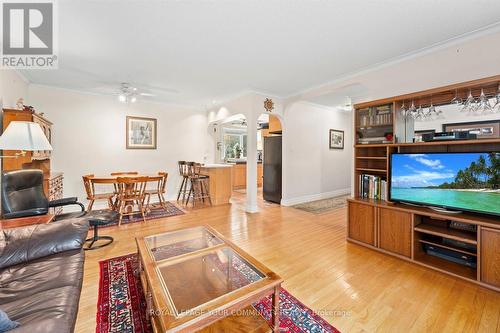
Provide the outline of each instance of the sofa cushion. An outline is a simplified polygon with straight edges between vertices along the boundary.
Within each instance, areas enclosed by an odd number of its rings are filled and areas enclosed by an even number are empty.
[[[11,302],[20,298],[26,298],[44,291],[61,287],[70,286],[80,288],[82,283],[84,260],[85,256],[83,250],[72,250],[63,252],[58,254],[42,258],[26,263],[11,266],[0,271],[0,305]]]
[[[0,269],[15,265],[22,263],[26,263],[32,260],[70,250],[82,249],[81,248],[88,232],[88,223],[86,219],[72,219],[46,224],[35,225],[21,228],[5,229],[0,231]]]
[[[72,286],[66,286],[58,288],[46,290],[42,292],[23,298],[16,299],[11,302],[1,305],[12,320],[18,321],[21,325],[8,333],[68,333],[73,332],[78,310],[78,305],[80,293],[80,288]]]

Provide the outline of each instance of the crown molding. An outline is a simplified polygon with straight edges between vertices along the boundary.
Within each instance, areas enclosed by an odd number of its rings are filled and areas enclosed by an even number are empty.
[[[26,84],[30,85],[32,83],[26,75],[19,70],[18,69],[14,69],[14,71]]]

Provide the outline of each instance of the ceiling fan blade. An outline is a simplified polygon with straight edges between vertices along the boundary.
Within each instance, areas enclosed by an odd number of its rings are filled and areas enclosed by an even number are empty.
[[[150,90],[152,92],[157,92],[160,94],[176,94],[180,93],[178,90],[171,88],[159,86],[155,86],[132,81],[122,81],[124,80],[111,81],[99,74],[73,67],[65,67],[64,70],[71,72],[81,75],[87,78],[95,83],[95,86],[88,87],[91,89],[98,90],[105,89],[111,87],[115,88],[114,89],[122,87],[124,83],[131,89],[135,89],[148,94]],[[145,96],[150,96],[148,95],[142,95]]]
[[[133,85],[135,86],[142,90],[146,90],[159,92],[164,93],[171,93],[178,94],[179,92],[178,90],[171,88],[156,86],[152,86],[150,85],[137,83],[137,84]]]
[[[155,94],[142,92],[138,94],[141,96],[150,97],[152,97],[156,96]]]

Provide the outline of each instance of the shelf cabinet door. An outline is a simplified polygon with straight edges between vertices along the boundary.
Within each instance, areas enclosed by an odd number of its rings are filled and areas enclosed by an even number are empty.
[[[375,246],[375,209],[373,206],[359,203],[355,202],[349,202],[348,206],[349,212],[348,230],[348,234],[349,238],[369,244]]]
[[[385,250],[411,258],[411,247],[412,227],[411,214],[409,213],[391,209],[381,208],[379,210],[379,247]]]
[[[480,241],[481,255],[481,281],[494,286],[500,289],[500,230],[485,228],[481,228],[481,237]]]

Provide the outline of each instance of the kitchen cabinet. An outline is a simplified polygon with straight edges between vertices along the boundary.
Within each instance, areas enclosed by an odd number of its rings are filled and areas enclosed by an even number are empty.
[[[282,130],[281,122],[280,121],[278,117],[271,115],[269,117],[269,133],[281,132]]]
[[[246,163],[239,163],[234,165],[232,173],[232,177],[233,189],[242,189],[246,188],[246,170],[247,166]],[[263,168],[261,163],[260,162],[257,166],[257,186],[260,187],[262,186]]]

